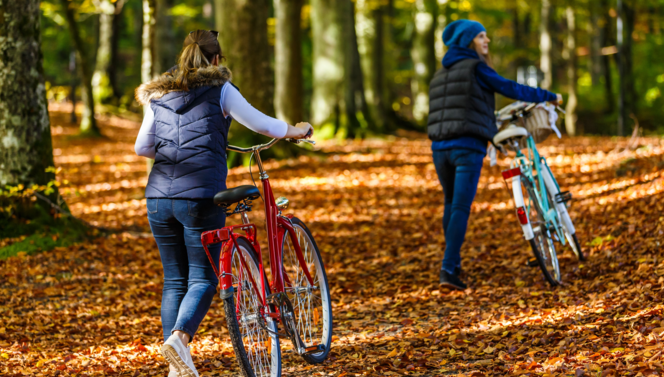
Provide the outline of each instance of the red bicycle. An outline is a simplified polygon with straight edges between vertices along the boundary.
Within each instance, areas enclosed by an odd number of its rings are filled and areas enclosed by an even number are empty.
[[[250,222],[247,213],[252,209],[252,201],[262,196],[257,186],[245,185],[222,191],[215,195],[214,203],[226,209],[227,215],[241,213],[242,224],[205,232],[201,236],[203,246],[220,282],[220,296],[223,300],[226,319],[232,343],[243,375],[247,377],[262,376],[281,377],[281,359],[280,338],[290,338],[296,353],[312,364],[324,362],[329,353],[331,344],[333,323],[328,281],[318,247],[310,231],[302,221],[290,214],[282,214],[282,210],[288,208],[289,201],[282,196],[275,201],[268,177],[260,157],[260,152],[273,146],[279,139],[274,139],[268,143],[247,148],[228,146],[228,150],[243,153],[251,153],[256,160],[262,183],[272,280],[269,284],[262,260],[261,248],[257,240],[256,226]],[[220,259],[215,262],[211,256],[207,246],[222,242]],[[292,142],[314,142],[306,139],[296,140],[288,139]],[[236,203],[234,210],[228,209]]]

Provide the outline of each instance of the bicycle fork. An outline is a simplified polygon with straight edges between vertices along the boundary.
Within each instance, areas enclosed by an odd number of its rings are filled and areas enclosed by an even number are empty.
[[[565,201],[559,201],[554,199],[553,204],[556,208],[560,216],[560,221],[562,226],[571,234],[575,234],[575,229],[567,210],[567,207]],[[552,174],[548,166],[548,164],[544,163],[544,168],[541,172],[548,192],[552,193],[553,199],[560,191],[557,184],[554,179]],[[564,246],[565,243],[564,236],[559,235]]]

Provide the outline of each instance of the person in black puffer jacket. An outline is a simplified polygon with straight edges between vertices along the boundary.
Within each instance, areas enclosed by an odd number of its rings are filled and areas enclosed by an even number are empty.
[[[201,234],[206,231],[222,228],[225,224],[225,212],[212,201],[217,192],[226,189],[228,132],[232,119],[257,132],[276,138],[303,138],[313,134],[313,127],[307,123],[298,123],[295,127],[260,113],[247,102],[231,82],[231,71],[219,64],[223,57],[217,38],[217,31],[196,30],[187,36],[177,66],[153,81],[142,85],[136,90],[136,98],[147,110],[134,147],[138,155],[153,158],[155,162],[150,174],[146,190],[148,220],[160,253],[164,276],[161,312],[164,341],[162,353],[171,366],[170,377],[198,376],[187,345],[192,339],[210,307],[218,282],[201,242]],[[221,243],[208,247],[213,260],[219,260]]]
[[[435,73],[429,88],[430,103],[428,122],[428,134],[432,142],[434,164],[445,195],[443,220],[446,248],[440,272],[440,284],[455,289],[466,289],[466,285],[459,277],[461,266],[460,250],[465,238],[471,205],[476,193],[484,157],[487,151],[487,145],[497,133],[494,96],[497,92],[507,97],[529,102],[562,102],[561,95],[537,88],[532,88],[501,77],[491,66],[486,30],[479,22],[467,20],[457,20],[448,25],[443,32],[443,42],[448,48],[442,62],[443,67]]]

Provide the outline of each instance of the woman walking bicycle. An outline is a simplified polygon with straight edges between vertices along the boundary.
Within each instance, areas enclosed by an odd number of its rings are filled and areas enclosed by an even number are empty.
[[[443,226],[446,242],[446,248],[440,272],[440,284],[455,289],[466,289],[466,284],[460,279],[461,265],[460,250],[465,238],[471,205],[476,194],[483,161],[487,151],[487,144],[497,132],[495,113],[495,92],[511,98],[528,102],[562,102],[562,96],[542,89],[529,87],[501,77],[492,67],[486,30],[481,23],[469,20],[457,20],[446,27],[441,37],[448,49],[442,61],[443,66],[434,76],[430,85],[430,104],[428,122],[428,135],[432,141],[433,161],[445,195],[444,203]]]
[[[295,127],[261,113],[250,105],[231,82],[231,72],[225,67],[219,65],[223,58],[216,31],[196,30],[187,35],[177,66],[171,71],[151,82],[141,85],[136,91],[136,99],[148,107],[135,145],[136,154],[155,160],[146,189],[148,219],[159,250],[164,272],[164,282],[161,312],[164,341],[162,353],[169,363],[171,377],[198,377],[188,346],[209,309],[218,284],[218,280],[201,243],[202,232],[225,227],[225,212],[213,203],[213,195],[226,188],[227,165],[226,154],[228,131],[233,119],[252,130],[270,137],[299,139],[311,136],[314,130],[309,123],[299,123]],[[219,259],[221,244],[209,246],[209,251],[215,260]]]

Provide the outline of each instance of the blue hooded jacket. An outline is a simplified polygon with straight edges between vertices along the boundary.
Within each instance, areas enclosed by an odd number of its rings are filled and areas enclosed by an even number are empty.
[[[502,95],[509,98],[529,102],[534,102],[555,101],[557,98],[556,94],[543,89],[530,87],[505,78],[501,76],[493,69],[484,63],[478,63],[476,70],[477,78],[478,82],[483,88]],[[461,137],[461,138],[432,142],[432,150],[443,150],[460,148],[474,150],[482,153],[486,153],[486,143],[478,139],[471,137]],[[469,59],[479,59],[477,52],[469,48],[454,45],[449,47],[442,61],[442,65],[447,69],[462,60]]]

